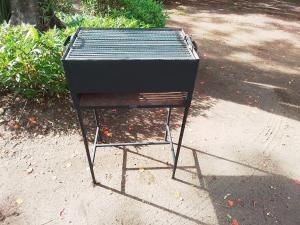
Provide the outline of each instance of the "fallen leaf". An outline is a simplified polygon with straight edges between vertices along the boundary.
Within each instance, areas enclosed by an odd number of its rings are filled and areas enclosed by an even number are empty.
[[[29,117],[28,120],[30,126],[34,126],[37,125],[37,121],[36,117],[32,116],[33,117]]]
[[[235,201],[233,200],[230,199],[226,200],[226,203],[227,207],[231,208],[235,206]]]
[[[17,204],[20,205],[23,203],[23,199],[19,198],[17,198],[16,201]]]
[[[300,185],[300,180],[293,180],[296,185]]]
[[[62,218],[65,208],[64,207],[59,213],[59,214]]]
[[[31,174],[33,172],[33,168],[31,167],[26,170],[28,174]]]
[[[231,225],[239,225],[238,220],[237,219],[233,219],[231,223]]]
[[[111,132],[106,131],[105,130],[104,135],[106,135],[106,136],[111,138],[113,135]]]
[[[21,127],[21,126],[17,121],[13,126],[14,129],[20,129]]]
[[[103,133],[106,132],[110,131],[109,130],[107,127],[103,127],[101,130]]]
[[[111,138],[113,135],[110,131],[109,133],[109,129],[107,127],[103,127],[101,130],[104,135]]]

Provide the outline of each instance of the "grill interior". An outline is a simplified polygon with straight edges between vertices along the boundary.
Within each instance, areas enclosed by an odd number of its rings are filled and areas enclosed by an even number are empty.
[[[195,59],[195,58],[185,39],[185,35],[181,29],[150,29],[152,30],[142,29],[80,29],[75,38],[74,42],[71,46],[67,55],[66,59],[78,60],[83,59],[85,60],[90,59],[106,59],[110,60],[131,59]]]

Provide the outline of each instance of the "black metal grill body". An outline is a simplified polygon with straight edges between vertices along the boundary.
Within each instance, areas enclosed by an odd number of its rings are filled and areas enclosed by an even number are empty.
[[[169,28],[165,29],[79,29],[72,39],[70,44],[62,59],[69,87],[72,94],[88,93],[143,92],[157,92],[184,91],[188,92],[193,90],[198,67],[199,59],[189,38],[181,29],[174,29]]]
[[[66,77],[77,113],[92,177],[94,184],[97,184],[93,167],[97,147],[161,144],[170,144],[174,163],[172,177],[174,178],[178,160],[186,121],[192,98],[199,60],[194,43],[181,29],[165,28],[167,29],[79,29],[74,36],[69,39],[70,43],[65,52],[62,59]],[[161,107],[168,108],[164,141],[157,142],[127,143],[102,143],[101,126],[97,109],[102,108],[122,108],[120,107],[137,108],[156,108]],[[172,108],[183,107],[184,111],[176,153],[175,151],[169,126]],[[93,109],[96,127],[96,133],[93,148],[93,157],[91,156],[87,137],[87,131],[84,127],[82,109]]]

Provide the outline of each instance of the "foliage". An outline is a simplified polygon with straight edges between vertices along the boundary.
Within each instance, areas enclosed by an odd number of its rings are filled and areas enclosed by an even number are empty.
[[[44,31],[55,26],[59,28],[65,28],[64,24],[59,20],[57,18],[55,14],[58,12],[70,13],[73,9],[73,5],[72,0],[39,0],[38,3],[39,8],[40,16],[37,26],[38,30]]]
[[[110,17],[98,17],[76,15],[72,16],[68,16],[61,14],[60,18],[64,20],[67,28],[63,30],[57,29],[50,29],[49,31],[42,33],[38,31],[31,25],[11,26],[4,24],[0,25],[0,91],[8,90],[26,97],[31,98],[35,97],[59,95],[65,94],[67,90],[63,70],[61,64],[61,58],[63,50],[63,43],[66,37],[74,33],[79,26],[86,27],[146,27],[149,26],[136,20],[123,17],[114,18]]]
[[[101,15],[109,13],[112,9],[120,7],[120,1],[118,0],[81,0],[84,12],[87,14],[96,15]]]
[[[46,14],[45,12],[52,11],[50,10],[55,11],[67,13],[71,12],[73,8],[73,5],[72,0],[42,0],[40,1],[39,2],[39,6],[43,13]]]
[[[77,27],[97,27],[110,28],[108,27],[115,28],[148,28],[151,27],[147,24],[135,19],[129,19],[123,16],[114,17],[110,16],[100,17],[84,15],[80,15],[78,14],[70,16],[70,15],[61,14],[60,13],[59,18],[63,20],[66,25],[69,29],[73,28],[77,29]]]
[[[10,13],[10,4],[9,0],[1,0],[0,5],[0,23],[1,23],[5,20],[7,21],[9,19]]]
[[[150,0],[82,0],[83,5],[85,12],[94,15],[98,15],[109,14],[115,17],[122,15],[128,18],[134,18],[148,24],[152,27],[164,27],[166,19],[166,15],[163,9],[162,3],[160,1]]]
[[[163,11],[162,3],[159,2],[154,0],[120,0],[124,3],[124,7],[120,9],[120,13],[128,18],[134,18],[142,21],[154,27],[161,27],[165,26],[166,19],[166,15]]]

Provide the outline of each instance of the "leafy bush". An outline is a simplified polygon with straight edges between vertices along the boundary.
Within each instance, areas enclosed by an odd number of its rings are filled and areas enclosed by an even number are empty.
[[[69,13],[72,11],[73,7],[73,1],[71,0],[49,0],[47,1],[43,1],[39,2],[39,6],[41,11],[45,14],[45,12],[47,12],[51,10],[59,12]]]
[[[66,35],[59,30],[53,29],[43,34],[38,32],[33,26],[27,25],[17,26],[15,27],[6,25],[2,25],[0,29],[0,46],[2,46],[0,50],[0,86],[2,90],[9,90],[27,97],[31,97],[48,94],[52,95],[62,93],[65,91],[65,83],[63,77],[60,60],[62,49],[62,44]]]
[[[84,12],[87,14],[96,15],[101,15],[109,13],[112,9],[120,7],[120,5],[121,5],[119,0],[81,0]]]
[[[167,17],[163,9],[162,3],[160,1],[150,0],[82,0],[84,11],[93,15],[99,15],[108,14],[114,17],[117,17],[121,15],[125,16],[132,19],[133,18],[141,21],[148,24],[152,27],[162,27],[165,25],[166,17]]]
[[[97,27],[110,28],[108,27],[115,28],[148,28],[151,26],[134,18],[130,19],[129,19],[123,16],[113,17],[109,16],[103,17],[97,17],[93,16],[81,15],[78,14],[70,16],[71,15],[60,14],[59,16],[64,22],[69,29],[73,28],[75,30],[79,27]]]
[[[4,24],[0,25],[0,91],[6,90],[29,98],[45,96],[61,95],[66,93],[67,91],[64,75],[61,63],[61,58],[63,50],[63,43],[66,37],[74,33],[79,26],[84,27],[125,27],[129,28],[140,27],[147,27],[149,26],[136,20],[123,17],[114,18],[110,17],[102,17],[98,18],[90,16],[89,17],[78,15],[70,16],[60,15],[67,25],[67,29],[63,30],[56,29],[52,29],[44,33],[37,31],[34,27],[29,25],[11,26]]]
[[[120,13],[128,18],[134,18],[142,21],[154,27],[161,27],[165,26],[166,19],[166,15],[163,11],[162,3],[159,2],[154,0],[122,0],[120,1],[124,3],[124,8],[120,9]]]

